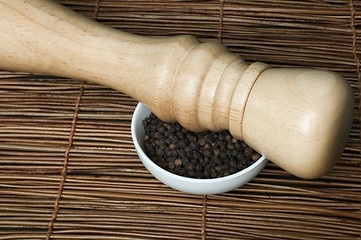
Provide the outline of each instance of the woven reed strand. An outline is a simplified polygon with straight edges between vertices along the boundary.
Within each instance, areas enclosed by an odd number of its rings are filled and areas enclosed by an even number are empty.
[[[142,165],[135,152],[130,135],[130,120],[137,102],[122,93],[94,84],[84,83],[76,124],[73,124],[74,110],[79,94],[80,81],[42,76],[26,73],[16,73],[0,70],[0,239],[45,239],[48,231],[48,225],[52,218],[62,176],[65,154],[69,145],[69,135],[75,125],[61,196],[60,207],[52,226],[51,239],[356,239],[360,239],[361,156],[359,108],[355,108],[356,116],[347,145],[337,165],[328,175],[316,180],[303,180],[291,176],[271,163],[249,184],[225,194],[208,196],[195,196],[174,191],[153,178]],[[352,84],[358,107],[360,103],[360,19],[361,2],[344,0],[324,1],[233,1],[158,1],[58,0],[60,2],[84,15],[121,30],[144,35],[157,35],[192,34],[204,41],[221,42],[248,61],[264,61],[275,67],[312,67],[337,71]]]
[[[54,210],[48,226],[48,231],[46,236],[46,240],[49,240],[51,236],[53,229],[54,224],[56,220],[60,207],[60,202],[64,188],[64,186],[67,174],[67,171],[69,160],[70,151],[72,147],[73,143],[74,133],[75,135],[76,124],[78,117],[79,107],[82,95],[83,95],[84,87],[84,82],[81,82],[79,89],[79,92],[77,100],[76,99],[74,114],[71,128],[69,138],[69,142],[67,147],[65,151],[65,157],[63,167],[61,173],[61,180],[59,186],[58,192],[55,203],[54,208]]]

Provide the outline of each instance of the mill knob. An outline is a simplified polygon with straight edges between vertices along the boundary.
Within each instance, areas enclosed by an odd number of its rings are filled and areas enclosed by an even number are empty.
[[[177,121],[186,128],[193,131],[211,130],[216,131],[227,129],[233,136],[245,141],[250,146],[287,171],[302,178],[317,178],[327,173],[334,165],[344,149],[353,120],[354,100],[352,89],[345,79],[334,72],[311,69],[289,68],[271,68],[267,64],[256,62],[249,65],[222,45],[215,43],[202,43],[194,37],[188,35],[169,37],[147,37],[135,35],[116,30],[80,15],[52,1],[42,0],[1,0],[0,5],[0,68],[6,70],[29,72],[79,79],[105,85],[123,92],[147,105],[158,117],[167,122]]]

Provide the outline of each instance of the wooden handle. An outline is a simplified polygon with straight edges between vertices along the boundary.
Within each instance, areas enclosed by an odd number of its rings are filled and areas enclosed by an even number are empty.
[[[8,70],[32,72],[79,79],[93,82],[119,90],[144,103],[164,121],[177,121],[190,130],[197,131],[208,129],[216,131],[229,129],[233,136],[246,141],[249,145],[286,170],[301,178],[315,178],[327,173],[339,157],[345,145],[353,121],[354,101],[353,94],[350,86],[342,77],[332,72],[306,69],[273,69],[263,63],[258,62],[248,65],[238,56],[231,53],[223,45],[212,43],[201,43],[195,38],[190,36],[162,37],[145,37],[121,32],[86,18],[52,1],[40,0],[0,0],[0,68]]]

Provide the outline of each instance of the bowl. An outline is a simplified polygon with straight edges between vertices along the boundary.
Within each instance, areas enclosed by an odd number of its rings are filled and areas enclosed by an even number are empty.
[[[136,151],[143,164],[152,175],[160,181],[174,189],[184,192],[194,194],[217,194],[227,192],[235,189],[247,183],[260,173],[268,161],[263,155],[249,167],[228,176],[209,179],[199,179],[180,176],[172,173],[160,167],[156,164],[145,154],[143,138],[145,132],[142,121],[150,115],[151,111],[143,104],[139,103],[136,108],[132,117],[131,130],[132,137]]]

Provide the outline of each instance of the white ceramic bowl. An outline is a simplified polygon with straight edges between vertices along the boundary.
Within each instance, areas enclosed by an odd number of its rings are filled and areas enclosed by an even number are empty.
[[[152,160],[148,158],[144,151],[144,145],[143,138],[145,131],[141,121],[150,116],[150,111],[143,103],[139,103],[134,112],[131,125],[132,138],[137,152],[144,165],[152,175],[165,184],[177,190],[188,193],[197,194],[216,194],[230,191],[239,187],[250,181],[252,179],[264,168],[268,160],[263,156],[258,160],[248,167],[238,172],[228,176],[210,179],[199,179],[180,176],[167,171],[155,164]]]

